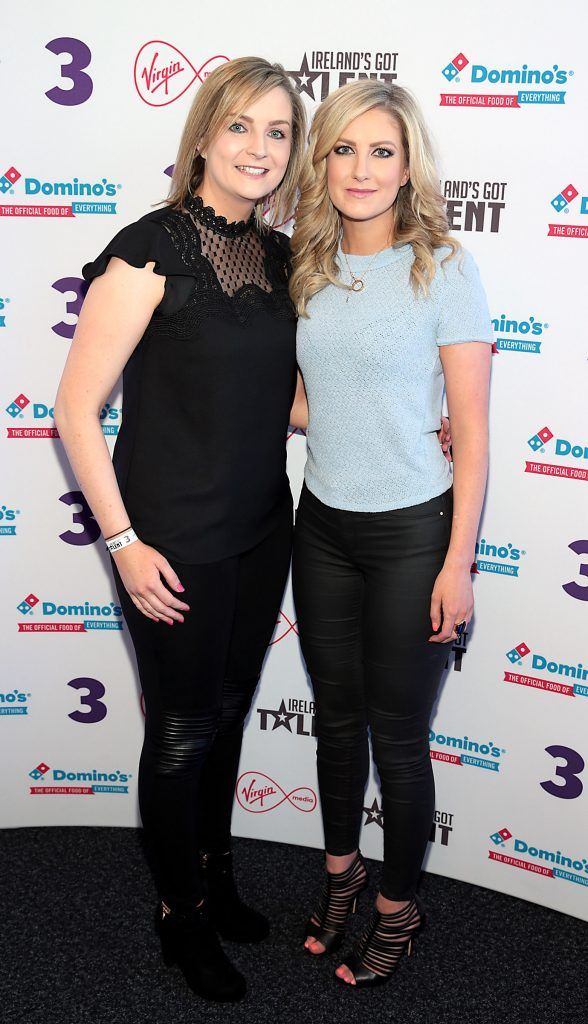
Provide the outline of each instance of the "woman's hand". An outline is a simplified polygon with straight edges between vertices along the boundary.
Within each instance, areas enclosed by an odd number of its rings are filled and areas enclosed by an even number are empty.
[[[189,611],[189,606],[175,597],[164,585],[161,579],[161,575],[172,589],[182,593],[184,589],[177,575],[163,555],[153,548],[137,540],[123,548],[113,556],[124,586],[137,609],[147,617],[155,621],[161,620],[173,626],[173,621],[184,622],[183,611]]]
[[[455,626],[464,621],[468,623],[472,616],[474,604],[470,568],[454,567],[445,564],[435,582],[432,595],[430,612],[432,628],[435,634],[429,637],[430,642],[445,643],[449,642],[457,637]],[[436,632],[442,624],[440,632]]]
[[[448,462],[452,463],[452,456],[451,449],[452,439],[451,435],[450,422],[447,417],[441,416],[441,426],[437,434],[443,452]]]

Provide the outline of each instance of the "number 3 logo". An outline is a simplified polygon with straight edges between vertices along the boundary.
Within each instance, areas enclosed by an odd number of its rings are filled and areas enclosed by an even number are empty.
[[[578,600],[588,601],[588,583],[584,584],[579,584],[574,581],[562,585],[562,589],[570,596]],[[575,554],[582,555],[588,554],[588,540],[578,540],[567,545]],[[584,577],[588,577],[588,562],[581,562],[578,570],[578,574]]]
[[[80,696],[80,703],[88,708],[88,711],[77,710],[67,715],[75,722],[86,724],[93,724],[101,721],[107,716],[107,708],[101,699],[105,694],[105,687],[99,680],[89,677],[80,677],[70,680],[67,685],[77,690],[87,689],[88,694]]]
[[[54,87],[44,94],[53,102],[65,106],[72,106],[81,104],[87,101],[93,92],[93,79],[83,70],[89,66],[92,56],[91,52],[87,45],[79,39],[68,37],[59,37],[46,44],[46,49],[58,56],[65,54],[71,56],[71,61],[61,65],[61,75],[63,79],[69,79],[72,83],[71,88],[66,89],[58,86]]]
[[[52,288],[58,291],[64,295],[69,292],[73,293],[75,297],[73,300],[66,300],[66,309],[67,313],[78,318],[81,310],[86,291],[86,286],[83,279],[75,277],[65,277],[54,282]],[[59,336],[70,340],[73,338],[75,330],[75,324],[68,324],[63,320],[52,326],[51,330]]]
[[[544,749],[554,758],[560,758],[565,761],[565,765],[556,765],[555,774],[564,783],[557,783],[552,780],[548,780],[540,783],[541,787],[548,793],[553,796],[564,799],[574,799],[580,796],[583,790],[583,783],[578,777],[585,767],[585,761],[578,752],[565,746],[557,745],[552,745]]]
[[[80,546],[94,543],[100,536],[100,528],[84,496],[81,491],[72,491],[60,496],[59,500],[69,506],[80,505],[80,511],[72,513],[73,522],[83,528],[77,532],[69,530],[59,534],[60,539],[69,544]]]

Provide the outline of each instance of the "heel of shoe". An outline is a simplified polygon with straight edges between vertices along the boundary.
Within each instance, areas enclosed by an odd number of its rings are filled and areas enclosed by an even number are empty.
[[[350,909],[350,913],[353,914],[357,913],[359,906],[361,900],[365,891],[368,887],[368,883],[366,878],[366,883],[355,895]]]
[[[160,938],[163,963],[168,967],[177,965],[190,989],[196,994],[204,998],[220,1002],[239,1001],[246,993],[245,979],[226,956],[208,916],[207,908],[202,904],[189,910],[173,911],[162,902],[156,911],[156,928]]]
[[[155,928],[160,940],[162,959],[167,968],[174,966],[177,961],[177,955],[171,932],[167,930],[166,920],[171,912],[169,907],[163,901],[156,907],[155,918]]]

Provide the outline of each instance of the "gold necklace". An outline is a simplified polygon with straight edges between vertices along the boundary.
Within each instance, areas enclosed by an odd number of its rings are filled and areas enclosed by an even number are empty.
[[[341,249],[351,280],[350,289],[355,292],[358,292],[364,289],[365,285],[363,278],[371,269],[377,269],[371,267],[374,261],[386,247],[385,245],[384,247],[374,254],[370,262],[363,272],[361,277],[353,273],[347,258],[347,254]],[[347,303],[349,300],[349,293],[346,298]]]

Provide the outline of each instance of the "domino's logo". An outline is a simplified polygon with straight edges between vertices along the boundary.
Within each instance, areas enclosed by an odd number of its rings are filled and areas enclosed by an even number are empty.
[[[39,598],[31,592],[30,594],[17,605],[17,610],[21,612],[24,615],[31,613],[33,609],[39,602]]]
[[[6,296],[0,296],[0,328],[6,328],[6,312],[5,312],[7,305],[11,302],[10,297]]]
[[[551,200],[551,206],[558,212],[562,212],[569,213],[569,205],[579,194],[578,190],[571,184],[569,184]],[[583,210],[582,212],[588,212]]]
[[[566,465],[537,462],[527,462],[525,472],[573,478],[588,481],[588,467],[582,465],[588,458],[588,445],[584,439],[578,442],[560,436],[556,437],[549,427],[545,426],[528,439],[527,443],[534,453],[545,454],[545,446],[555,439],[554,448],[549,450],[552,457],[561,458],[569,458],[575,460],[575,464]]]
[[[78,175],[55,181],[23,175],[12,165],[0,177],[0,194],[6,196],[14,196],[15,192],[24,192],[25,196],[40,197],[40,202],[13,205],[9,203],[0,203],[0,215],[20,219],[24,216],[35,216],[59,218],[64,217],[74,217],[80,214],[117,214],[116,202],[96,202],[100,198],[114,199],[124,186],[105,177],[83,180]],[[70,199],[69,203],[47,204],[45,196]]]
[[[41,761],[34,769],[29,772],[29,777],[36,781],[42,779],[50,769],[50,766]]]
[[[30,403],[30,401],[27,396],[21,393],[6,407],[6,410],[13,419],[21,416],[23,411]]]
[[[570,183],[557,194],[550,202],[551,207],[558,213],[569,214],[572,208],[576,216],[588,215],[588,195],[581,195],[576,187]],[[588,238],[588,225],[584,220],[574,224],[570,223],[549,223],[548,228],[548,236],[568,238]],[[574,201],[579,197],[579,207]]]
[[[530,649],[524,641],[508,652],[506,652],[506,656],[511,663],[514,664],[522,665],[522,659],[530,653]]]
[[[574,74],[573,69],[565,69],[556,64],[548,66],[535,66],[524,63],[508,67],[494,66],[482,63],[472,63],[461,51],[441,71],[448,84],[459,83],[462,78],[470,85],[479,87],[474,91],[441,93],[441,105],[449,107],[463,107],[512,109],[531,104],[565,105],[566,91],[558,87],[569,83]],[[493,91],[495,86],[506,86],[511,90],[507,92]],[[467,76],[462,74],[469,67]]]
[[[535,452],[539,451],[544,454],[546,444],[553,438],[554,434],[546,425],[535,434],[527,442],[530,448]]]
[[[5,194],[11,191],[12,187],[21,177],[20,172],[12,165],[0,178],[0,193]]]
[[[442,69],[442,73],[447,80],[451,82],[455,80],[460,81],[457,77],[459,73],[470,63],[463,53],[458,53],[456,57],[451,61]]]
[[[504,828],[489,836],[491,840],[496,846],[504,846],[506,841],[512,838],[512,834],[508,828]]]

